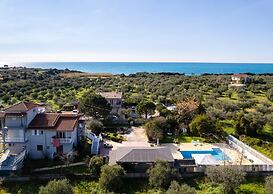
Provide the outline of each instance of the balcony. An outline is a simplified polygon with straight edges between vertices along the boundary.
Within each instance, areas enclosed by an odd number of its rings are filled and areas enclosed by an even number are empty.
[[[23,143],[27,141],[28,141],[28,139],[25,133],[25,130],[24,129],[16,128],[10,128],[5,132],[2,130],[1,129],[1,133],[5,133],[5,142],[8,143]],[[3,142],[3,140],[4,139],[0,138],[0,141]]]
[[[26,136],[26,138],[22,137],[6,137],[5,139],[5,143],[23,143],[27,141],[28,140]],[[2,142],[4,141],[2,140],[1,140]]]
[[[55,139],[59,139],[60,144],[68,144],[72,143],[72,138],[52,138],[51,141],[52,145],[53,144]]]

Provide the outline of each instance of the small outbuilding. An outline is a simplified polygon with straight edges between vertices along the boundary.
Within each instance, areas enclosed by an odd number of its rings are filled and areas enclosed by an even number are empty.
[[[111,165],[118,164],[122,166],[127,172],[146,172],[157,160],[166,161],[172,166],[174,165],[174,159],[173,157],[170,149],[165,147],[120,147],[115,150],[111,150],[109,157],[109,164]]]

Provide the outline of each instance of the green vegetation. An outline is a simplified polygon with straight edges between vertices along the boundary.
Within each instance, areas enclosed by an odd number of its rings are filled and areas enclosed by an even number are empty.
[[[144,194],[165,193],[160,189],[154,189],[149,186],[147,179],[123,179],[123,189],[125,193],[132,194]],[[210,182],[204,179],[197,178],[195,179],[191,178],[187,178],[177,182],[180,184],[186,184],[195,189],[198,194],[223,194],[223,187],[220,185],[214,185]],[[33,181],[26,183],[20,183],[13,184],[15,183],[3,184],[0,188],[0,193],[3,194],[9,193],[14,194],[22,194],[39,193],[39,186],[44,186],[47,184]],[[105,194],[105,190],[101,189],[97,180],[71,180],[70,183],[73,188],[75,194],[87,194],[94,193]],[[252,179],[248,179],[243,183],[236,189],[236,193],[247,194],[264,194],[266,189],[265,184],[265,180],[262,178],[254,178],[256,179],[250,178]]]
[[[166,192],[166,194],[196,194],[196,190],[195,189],[191,187],[186,184],[183,184],[179,185],[179,183],[175,181],[173,181],[170,186]]]
[[[39,194],[74,194],[73,187],[70,185],[68,180],[66,179],[62,180],[53,180],[49,182],[48,183],[46,186],[41,186],[39,190]]]
[[[104,165],[101,170],[101,174],[99,180],[99,184],[101,188],[106,190],[107,191],[111,191],[118,192],[122,189],[123,183],[121,176],[126,174],[125,173],[124,169],[121,166],[117,165],[110,166],[108,165]]]
[[[136,108],[136,109],[138,113],[138,114],[143,115],[144,113],[146,120],[147,118],[149,113],[150,115],[154,114],[155,108],[156,110],[156,106],[153,102],[149,101],[142,101],[140,102],[139,102]]]
[[[109,114],[111,111],[111,106],[107,101],[105,98],[98,94],[92,93],[89,91],[85,93],[80,100],[79,108],[82,113],[85,113],[85,115],[93,117],[95,119],[106,119]]]
[[[0,104],[2,108],[23,100],[46,103],[48,111],[65,110],[71,110],[79,104],[81,111],[100,120],[106,117],[109,113],[111,108],[103,98],[95,93],[106,91],[121,91],[124,95],[124,107],[128,120],[133,120],[137,123],[146,123],[147,133],[151,140],[158,138],[163,142],[188,142],[192,140],[207,141],[218,141],[227,134],[232,134],[259,151],[273,159],[273,86],[273,75],[251,75],[250,80],[244,88],[229,87],[231,75],[211,75],[189,76],[179,74],[163,73],[159,74],[139,73],[130,75],[100,76],[80,75],[80,72],[66,70],[46,69],[0,69]],[[203,179],[188,179],[191,181],[183,180],[172,187],[176,190],[185,183],[196,189],[196,193],[223,193],[226,187],[224,182],[215,184]],[[149,185],[147,180],[141,180],[139,185],[135,185],[134,181],[125,179],[124,189],[130,193],[160,193],[162,189],[154,188]],[[249,180],[234,187],[237,193],[265,193],[264,180]],[[78,180],[70,182],[75,193],[103,192],[99,183],[95,180],[83,181]],[[17,184],[13,187],[3,184],[3,192],[16,193],[20,187],[22,193],[38,193],[40,184]],[[160,114],[160,118],[140,119],[130,118],[130,106],[137,107],[138,112],[147,116],[155,112]],[[103,129],[103,133],[110,139],[117,141],[123,141],[122,137],[115,131]],[[26,163],[26,168],[43,167],[42,163],[30,161]],[[101,125],[93,125],[90,129],[97,133],[101,130]],[[166,108],[171,105],[176,105],[177,109],[172,112]],[[84,169],[71,169],[75,171],[84,171]],[[46,161],[47,166],[54,165]],[[213,132],[215,139],[210,137]],[[87,172],[93,171],[88,168]]]
[[[214,184],[222,184],[223,188],[223,191],[226,193],[235,193],[235,189],[239,187],[242,182],[244,182],[246,174],[241,168],[234,166],[213,166],[211,167],[207,167],[205,172],[209,180]]]
[[[157,161],[153,167],[152,167],[148,170],[149,178],[149,184],[151,187],[158,188],[168,188],[170,184],[170,183],[175,176],[175,173],[168,162],[164,161]]]
[[[98,156],[94,156],[90,158],[88,165],[90,169],[91,173],[92,174],[96,176],[99,176],[101,172],[101,169],[104,164],[104,161],[102,157]]]

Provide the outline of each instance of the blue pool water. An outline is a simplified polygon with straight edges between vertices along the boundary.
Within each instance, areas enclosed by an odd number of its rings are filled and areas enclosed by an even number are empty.
[[[210,154],[215,158],[213,159],[220,161],[224,161],[224,160],[226,161],[231,159],[219,148],[212,148],[212,150],[204,150],[188,151],[181,151],[181,153],[185,159],[192,159],[192,154]]]

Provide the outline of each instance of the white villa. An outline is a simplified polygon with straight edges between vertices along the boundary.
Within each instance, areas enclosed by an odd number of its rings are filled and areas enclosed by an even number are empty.
[[[19,169],[23,160],[26,156],[34,159],[49,158],[54,158],[55,156],[59,156],[73,154],[73,152],[84,132],[84,123],[81,119],[82,114],[78,114],[77,112],[51,113],[45,113],[44,107],[38,104],[30,102],[21,102],[10,107],[0,113],[1,140],[2,144],[0,159],[0,170],[14,170]]]

